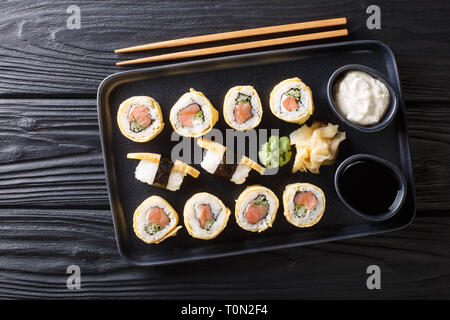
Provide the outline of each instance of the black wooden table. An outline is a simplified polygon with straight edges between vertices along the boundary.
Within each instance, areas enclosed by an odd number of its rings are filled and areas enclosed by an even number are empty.
[[[66,1],[1,1],[0,6],[0,203],[0,298],[228,298],[283,299],[320,298],[450,298],[450,151],[450,23],[450,3],[446,1],[376,1],[381,10],[381,29],[367,29],[367,10],[372,1],[222,1],[153,1],[146,4],[138,1]],[[114,72],[130,69],[113,66],[118,58],[112,50],[121,47],[175,38],[341,16],[349,18],[350,39],[375,39],[385,41],[393,50],[397,59],[406,107],[417,196],[417,216],[409,227],[397,232],[336,242],[186,264],[154,267],[131,267],[118,255],[105,181],[96,112],[96,90],[102,79]],[[381,290],[367,290],[367,267],[374,264],[381,267]],[[81,289],[69,290],[66,285],[70,264],[81,268]],[[79,30],[73,17],[78,7],[81,17]],[[119,57],[123,59],[149,55],[137,53]]]

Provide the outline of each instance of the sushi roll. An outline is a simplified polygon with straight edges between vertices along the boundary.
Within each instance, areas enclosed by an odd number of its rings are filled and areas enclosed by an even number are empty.
[[[184,224],[190,235],[195,238],[207,240],[214,238],[219,234],[220,234],[227,224],[231,212],[223,203],[219,198],[209,193],[203,192],[194,195],[189,199],[188,199],[184,207]]]
[[[162,131],[164,126],[162,113],[160,106],[157,101],[150,97],[146,96],[134,96],[122,102],[119,107],[117,118],[118,125],[122,134],[129,139],[135,142],[146,142],[154,138]]]
[[[142,182],[164,188],[171,191],[175,191],[179,190],[186,174],[188,174],[196,179],[201,172],[179,160],[172,161],[170,158],[163,157],[159,154],[151,153],[129,153],[126,158],[141,160],[135,170],[135,175],[136,179]]]
[[[177,226],[178,222],[178,214],[168,202],[159,196],[151,196],[141,203],[135,211],[133,218],[133,228],[138,238],[147,243],[159,243],[169,237],[174,236],[181,227],[182,226]]]
[[[254,232],[261,232],[272,226],[274,220],[278,209],[279,201],[276,195],[268,188],[258,185],[254,185],[248,187],[241,193],[236,202],[235,213],[236,221],[240,227],[246,230]]]
[[[308,183],[294,183],[286,186],[283,195],[284,214],[288,222],[298,227],[309,227],[317,223],[323,215],[325,208],[325,197],[323,191],[316,186]]]
[[[210,131],[218,120],[218,112],[212,105],[208,98],[203,95],[204,94],[191,88],[190,91],[181,96],[171,109],[170,114],[170,122],[173,128],[179,135],[187,137],[199,137]]]
[[[302,124],[307,121],[314,111],[314,107],[312,93],[309,87],[298,78],[292,78],[290,79],[286,79],[275,86],[270,95],[270,108],[273,114],[280,119],[287,122]]]
[[[255,89],[251,86],[235,86],[228,91],[224,100],[223,111],[224,119],[229,126],[240,131],[245,131],[257,127],[261,120],[263,112],[260,99]]]
[[[231,164],[226,163],[226,156],[225,158],[226,147],[218,143],[201,138],[197,139],[197,144],[201,147],[207,150],[201,163],[201,167],[207,171],[208,173],[217,175],[236,184],[240,184],[244,183],[252,168],[259,173],[263,174],[265,169],[256,162],[245,156],[238,156],[239,162]]]

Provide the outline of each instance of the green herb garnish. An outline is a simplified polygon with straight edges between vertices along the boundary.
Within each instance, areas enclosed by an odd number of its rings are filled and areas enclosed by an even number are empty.
[[[208,219],[206,220],[205,229],[209,230],[214,223],[216,221],[213,219]]]
[[[300,89],[296,88],[293,88],[291,89],[284,94],[287,95],[292,96],[298,100],[300,100]]]
[[[279,158],[280,166],[284,166],[287,162],[288,163],[291,158],[292,154],[291,149],[291,144],[289,138],[285,136],[286,137],[281,137],[279,140]]]
[[[271,136],[266,143],[262,145],[258,154],[260,160],[262,164],[268,168],[273,168],[280,167],[284,165],[290,161],[292,154],[290,141],[288,137],[283,137],[279,138],[278,136]]]
[[[266,206],[269,210],[269,204],[265,196],[263,195],[259,195],[255,200],[253,203],[253,207],[258,206]]]
[[[237,99],[236,97],[236,101],[237,103],[241,102],[245,102],[250,104],[251,98],[252,97],[241,93],[239,93]]]
[[[136,133],[137,133],[145,129],[145,127],[141,126],[133,116],[132,122],[130,124],[130,130]]]
[[[202,111],[197,112],[194,116],[194,120],[200,121],[203,122],[204,120],[204,116]]]
[[[298,217],[302,218],[306,217],[308,210],[305,206],[301,205],[299,205],[295,204],[294,212]]]
[[[163,229],[164,228],[160,225],[155,223],[152,223],[145,225],[144,230],[150,235],[152,235],[159,231]]]

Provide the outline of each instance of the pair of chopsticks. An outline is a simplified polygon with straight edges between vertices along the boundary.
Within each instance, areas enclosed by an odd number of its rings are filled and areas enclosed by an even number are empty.
[[[115,53],[122,53],[172,47],[188,45],[231,39],[276,33],[334,26],[347,24],[347,18],[330,19],[274,26],[220,33],[192,37],[172,40],[119,49],[115,50]],[[191,50],[159,55],[137,59],[118,62],[116,65],[126,65],[151,62],[179,59],[242,50],[293,43],[344,36],[348,35],[348,29],[340,29],[336,30],[306,34],[272,39],[256,41]]]

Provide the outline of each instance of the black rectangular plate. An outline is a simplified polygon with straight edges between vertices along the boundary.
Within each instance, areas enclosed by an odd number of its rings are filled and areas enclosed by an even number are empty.
[[[227,256],[296,246],[381,233],[400,229],[406,226],[413,220],[415,213],[415,196],[408,143],[404,107],[395,59],[389,47],[379,41],[353,41],[339,43],[270,51],[160,66],[117,73],[106,78],[99,87],[97,97],[100,132],[110,200],[118,247],[121,255],[134,264],[153,265]],[[228,128],[221,114],[224,97],[229,88],[241,84],[252,84],[260,95],[264,112],[262,121],[258,128],[279,129],[281,135],[287,135],[300,126],[282,121],[273,116],[268,106],[269,95],[273,87],[281,80],[297,76],[302,79],[312,90],[316,108],[308,123],[317,120],[336,124],[347,133],[347,138],[341,145],[338,157],[334,165],[321,167],[320,174],[302,173],[291,174],[292,162],[281,168],[276,176],[252,174],[243,185],[236,185],[209,174],[196,164],[201,173],[198,179],[187,176],[180,190],[173,192],[139,182],[134,178],[134,171],[138,161],[125,158],[128,152],[154,152],[169,156],[177,141],[171,141],[172,129],[168,120],[170,108],[182,94],[192,87],[204,93],[220,113],[220,118],[215,127],[222,131]],[[370,222],[349,212],[338,198],[333,183],[334,174],[337,167],[344,159],[356,153],[374,154],[392,162],[401,169],[407,180],[407,197],[400,211],[392,218],[382,222]],[[361,64],[371,67],[385,76],[399,96],[399,110],[393,122],[385,129],[377,133],[362,133],[345,125],[333,114],[327,102],[326,91],[328,79],[335,70],[346,64]],[[192,238],[183,227],[175,237],[171,237],[157,245],[147,245],[135,236],[132,224],[134,210],[143,200],[152,195],[162,196],[174,207],[183,223],[182,214],[185,201],[195,193],[204,191],[215,194],[231,209],[232,214],[225,230],[217,238],[207,241]],[[289,224],[284,217],[280,206],[273,227],[261,233],[248,232],[238,227],[234,218],[234,201],[247,185],[260,184],[273,190],[280,199],[285,185],[295,182],[309,182],[321,187],[326,196],[327,204],[325,214],[318,224],[310,228],[300,229]],[[160,103],[166,127],[154,140],[146,143],[135,143],[122,136],[116,122],[116,114],[120,103],[127,98],[135,95],[145,95],[153,97]]]

